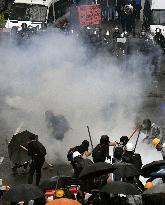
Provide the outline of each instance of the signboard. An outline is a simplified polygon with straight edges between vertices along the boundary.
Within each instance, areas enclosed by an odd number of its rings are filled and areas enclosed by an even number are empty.
[[[101,22],[101,6],[98,4],[95,4],[91,5],[84,5],[78,6],[78,12],[80,25],[81,27],[86,26],[95,25],[99,25]]]
[[[117,38],[117,42],[120,43],[126,43],[126,38],[124,37],[122,38]]]

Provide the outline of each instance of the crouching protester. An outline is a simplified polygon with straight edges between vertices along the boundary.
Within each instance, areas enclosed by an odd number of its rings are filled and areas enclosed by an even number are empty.
[[[74,173],[74,177],[77,178],[78,178],[81,172],[85,166],[93,164],[93,163],[92,161],[88,159],[84,159],[81,154],[77,151],[76,150],[73,154],[73,160],[71,162],[72,168],[73,166]]]
[[[80,169],[81,170],[82,170],[82,167],[81,169],[80,168],[82,165],[83,159],[83,155],[85,155],[87,157],[91,155],[91,151],[88,150],[89,146],[89,142],[86,140],[84,140],[81,145],[73,147],[74,148],[70,148],[67,154],[67,158],[68,160],[71,164],[73,168],[74,172],[74,177],[78,177],[80,173]],[[77,165],[80,163],[81,160],[81,165]]]

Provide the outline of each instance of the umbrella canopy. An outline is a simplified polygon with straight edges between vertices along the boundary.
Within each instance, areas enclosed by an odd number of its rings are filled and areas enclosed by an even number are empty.
[[[124,182],[113,182],[110,184],[106,184],[106,185],[102,187],[100,191],[103,192],[110,194],[110,193],[115,194],[133,195],[139,195],[140,193],[139,191],[133,184]]]
[[[155,172],[159,170],[162,165],[165,165],[165,160],[160,160],[158,161],[154,161],[150,163],[143,166],[141,170],[141,175],[146,178],[150,177],[150,174],[153,172]]]
[[[105,162],[97,162],[99,163],[95,163],[88,166],[83,169],[79,176],[80,179],[84,179],[90,177],[95,177],[100,176],[104,174],[112,173],[116,168],[112,167],[114,166],[110,164]]]
[[[45,204],[48,205],[80,205],[82,204],[78,202],[78,201],[70,199],[64,198],[59,199],[53,200]]]
[[[118,176],[119,177],[131,177],[140,175],[136,168],[133,164],[122,162],[123,163],[118,163],[113,165],[116,169],[114,172],[114,174]]]
[[[68,187],[72,185],[80,185],[80,180],[77,179],[70,176],[56,176],[52,177],[44,181],[40,184],[40,188],[43,190],[56,189],[64,188]]]
[[[161,184],[159,184],[150,189],[147,190],[143,192],[143,195],[157,194],[159,194],[164,193],[165,195],[165,183]]]
[[[34,138],[37,138],[38,136],[26,130],[22,132],[15,135],[14,134],[11,140],[8,145],[8,151],[10,160],[14,163],[22,164],[23,163],[30,160],[31,159],[30,155],[29,157],[27,151],[20,147],[20,145],[26,146],[30,139],[29,138],[30,136],[34,136]]]
[[[14,186],[9,189],[9,191],[8,191],[4,194],[3,199],[11,202],[14,202],[27,201],[39,198],[44,196],[41,190],[36,186],[29,184],[19,184],[21,185]]]

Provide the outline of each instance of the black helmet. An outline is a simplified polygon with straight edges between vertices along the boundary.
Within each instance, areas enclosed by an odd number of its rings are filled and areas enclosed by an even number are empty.
[[[88,140],[84,140],[82,143],[82,145],[87,146],[88,148],[89,144],[89,141]]]
[[[162,33],[161,32],[161,29],[160,28],[156,28],[155,32],[158,34]]]
[[[143,122],[143,127],[145,130],[149,130],[151,127],[151,120],[149,119],[144,119]]]
[[[110,143],[108,135],[102,135],[100,139],[100,144],[109,143]]]
[[[127,136],[123,136],[120,138],[120,142],[122,142],[125,146],[129,140]]]

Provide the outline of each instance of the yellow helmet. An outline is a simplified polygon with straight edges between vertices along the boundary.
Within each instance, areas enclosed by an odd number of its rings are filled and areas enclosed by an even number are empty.
[[[64,196],[64,190],[60,189],[57,189],[55,192],[55,197],[60,198]]]
[[[160,139],[156,138],[154,138],[152,142],[152,143],[155,147],[160,143]]]
[[[151,182],[147,182],[144,186],[145,189],[149,189],[153,188],[153,183]]]

